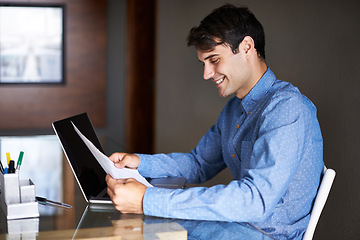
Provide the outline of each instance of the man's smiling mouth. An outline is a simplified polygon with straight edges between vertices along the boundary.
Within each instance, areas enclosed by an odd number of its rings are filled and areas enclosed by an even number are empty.
[[[225,78],[226,77],[222,77],[222,78],[216,81],[215,82],[216,86],[217,85],[223,82]]]

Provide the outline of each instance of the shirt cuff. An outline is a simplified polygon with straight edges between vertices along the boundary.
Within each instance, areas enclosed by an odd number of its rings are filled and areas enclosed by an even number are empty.
[[[145,164],[146,160],[146,156],[148,155],[144,154],[136,154],[140,159],[140,164],[137,169],[140,174],[145,177],[148,177],[148,172],[150,171],[147,171],[146,162]]]
[[[143,211],[145,215],[161,217],[169,217],[170,215],[169,201],[169,197],[175,189],[171,189],[152,187],[148,187],[145,192],[143,200]]]

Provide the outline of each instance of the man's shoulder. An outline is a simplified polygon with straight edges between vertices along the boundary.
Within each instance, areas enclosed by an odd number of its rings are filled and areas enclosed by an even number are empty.
[[[276,94],[287,94],[294,95],[301,94],[301,93],[298,88],[293,85],[292,83],[284,81],[277,79],[274,82],[274,83],[271,88],[271,91],[275,93]]]
[[[290,83],[278,80],[277,80],[267,100],[265,105],[268,110],[272,108],[277,108],[296,109],[304,111],[312,111],[317,109],[311,100],[301,93],[299,89]]]
[[[286,98],[292,99],[296,99],[302,102],[303,101],[307,102],[310,101],[299,89],[299,88],[288,82],[283,82],[285,81],[277,80],[281,83],[279,83],[277,88],[274,92],[274,97],[283,98],[288,99]]]

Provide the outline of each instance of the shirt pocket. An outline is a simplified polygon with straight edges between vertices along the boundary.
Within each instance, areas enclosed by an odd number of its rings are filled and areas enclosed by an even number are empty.
[[[250,160],[253,147],[253,142],[249,141],[242,141],[241,144],[241,151],[240,155],[242,163],[243,162],[249,162]]]
[[[246,170],[252,168],[251,159],[252,154],[254,145],[255,144],[251,141],[242,141],[241,144],[241,155],[240,153],[241,159],[241,165],[244,170]]]
[[[251,141],[242,141],[241,144],[241,151],[240,155],[242,168],[245,169],[249,169],[251,166],[251,158],[253,147],[253,142]]]

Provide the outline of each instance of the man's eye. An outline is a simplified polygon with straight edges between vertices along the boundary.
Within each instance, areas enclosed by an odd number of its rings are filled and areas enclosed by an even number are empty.
[[[213,64],[218,62],[220,60],[218,59],[214,59],[210,61],[212,64],[213,62]]]

